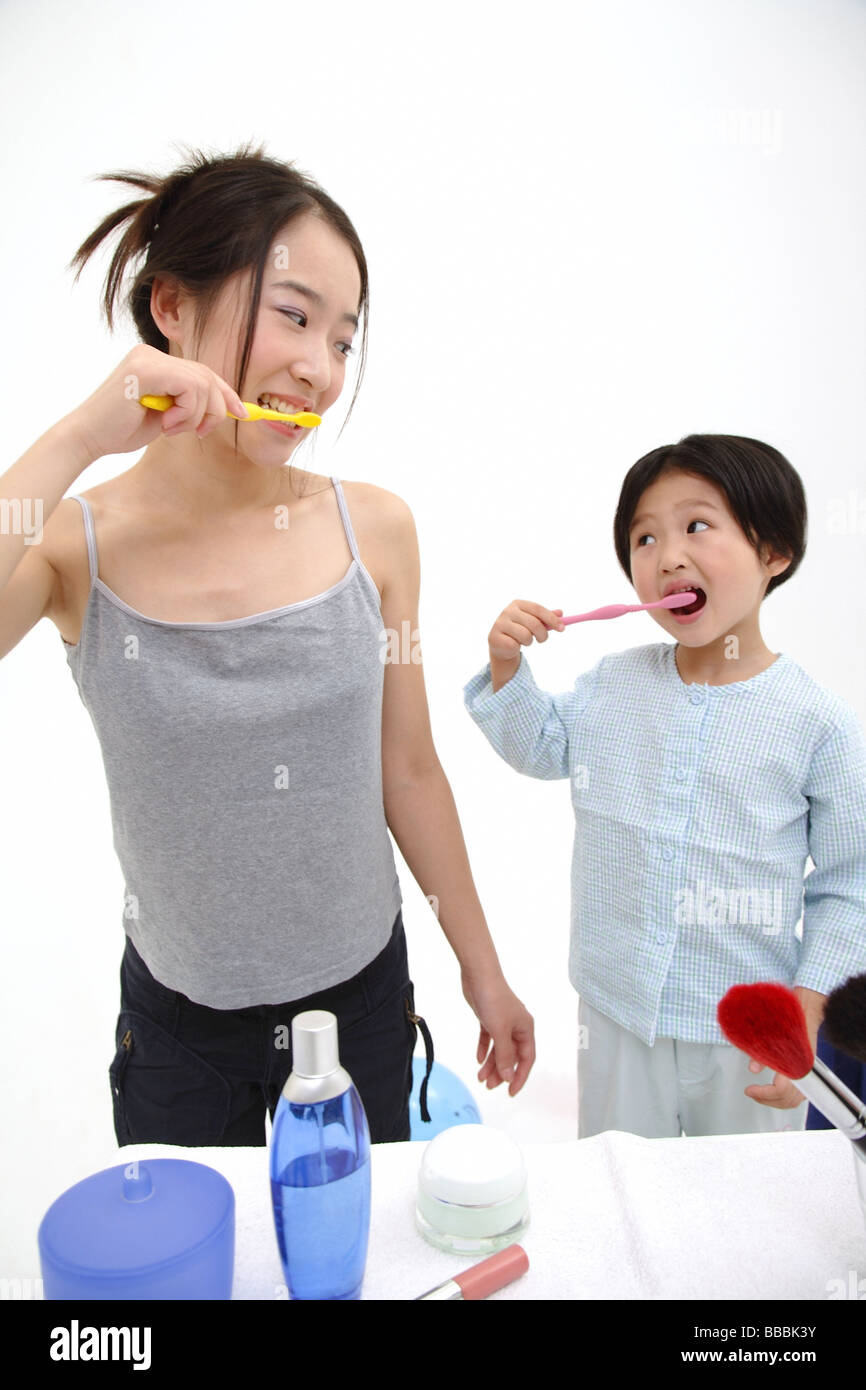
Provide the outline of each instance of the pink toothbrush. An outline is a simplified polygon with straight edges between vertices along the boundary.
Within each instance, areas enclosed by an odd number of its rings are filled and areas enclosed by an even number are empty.
[[[561,623],[566,625],[582,621],[615,618],[627,613],[663,606],[669,608],[684,606],[695,601],[695,592],[688,591],[669,595],[661,600],[645,604],[637,604],[633,605],[621,604],[608,605],[582,614],[560,618]]]

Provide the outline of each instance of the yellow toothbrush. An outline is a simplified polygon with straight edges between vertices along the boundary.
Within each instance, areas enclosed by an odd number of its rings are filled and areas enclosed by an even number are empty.
[[[227,416],[238,419],[243,422],[247,419],[251,421],[263,420],[286,421],[293,422],[302,427],[307,428],[318,426],[321,422],[321,417],[311,412],[300,412],[289,414],[261,407],[257,403],[244,402],[249,417],[238,417],[227,411]],[[175,403],[174,397],[167,395],[146,395],[140,398],[140,403],[147,408],[163,411],[170,409]]]

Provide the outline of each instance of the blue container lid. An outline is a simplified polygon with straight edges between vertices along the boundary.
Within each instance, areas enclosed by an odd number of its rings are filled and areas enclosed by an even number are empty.
[[[234,1194],[230,1183],[211,1167],[193,1161],[158,1158],[134,1161],[98,1172],[68,1189],[50,1206],[39,1227],[38,1240],[42,1261],[90,1277],[128,1276],[153,1271],[189,1256],[234,1219]]]

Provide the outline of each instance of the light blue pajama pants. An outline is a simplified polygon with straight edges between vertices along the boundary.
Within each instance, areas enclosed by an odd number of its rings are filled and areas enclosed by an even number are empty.
[[[767,1069],[752,1074],[747,1056],[731,1045],[694,1043],[661,1036],[651,1047],[580,998],[578,1008],[579,1038],[578,1061],[578,1138],[587,1138],[606,1130],[618,1130],[648,1137],[670,1137],[803,1130],[808,1106],[804,1100],[797,1108],[780,1109],[760,1103],[743,1094],[745,1086],[771,1084],[774,1074]]]

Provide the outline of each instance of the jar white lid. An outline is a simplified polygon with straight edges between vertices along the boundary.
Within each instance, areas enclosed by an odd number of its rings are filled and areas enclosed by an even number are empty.
[[[480,1206],[507,1201],[523,1191],[526,1185],[526,1170],[520,1149],[511,1137],[498,1129],[480,1124],[455,1125],[442,1131],[428,1142],[423,1154],[419,1176],[419,1187],[434,1199],[464,1206]]]

